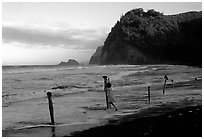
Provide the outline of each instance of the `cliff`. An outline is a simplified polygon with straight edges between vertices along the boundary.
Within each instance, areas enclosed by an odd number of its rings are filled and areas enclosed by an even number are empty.
[[[106,39],[102,48],[101,57],[96,59],[94,58],[95,54],[91,57],[90,64],[93,61],[99,62],[101,64],[146,64],[163,63],[195,65],[202,66],[202,12],[190,12],[174,15],[163,15],[162,13],[152,10],[145,12],[141,9],[135,9],[128,12],[123,16],[122,15],[120,19],[111,30]]]
[[[61,66],[76,66],[80,65],[76,60],[70,59],[69,58],[68,62],[62,62],[57,65]]]
[[[94,54],[92,55],[90,59],[89,64],[100,64],[102,51],[103,46],[99,46],[96,50]]]

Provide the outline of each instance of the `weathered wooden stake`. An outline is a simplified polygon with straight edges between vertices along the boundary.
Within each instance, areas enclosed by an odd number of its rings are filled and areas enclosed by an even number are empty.
[[[55,137],[56,136],[55,133],[55,127],[52,127],[52,136]]]
[[[107,76],[103,76],[104,80],[104,88],[106,99],[107,109],[109,109],[109,105],[108,98],[106,91],[105,91],[107,87]]]
[[[150,104],[150,86],[148,86],[148,100]]]
[[[47,94],[49,105],[49,109],[51,121],[51,124],[54,125],[55,124],[54,119],[54,113],[52,99],[52,93],[51,92],[47,92]]]
[[[165,78],[163,89],[163,94],[165,94],[165,88],[166,84],[166,80]]]
[[[165,90],[166,82],[168,79],[168,78],[165,74],[164,79],[165,79],[164,82],[163,90],[163,94],[165,94]]]
[[[174,80],[172,80],[171,79],[172,85],[173,91],[174,89]]]

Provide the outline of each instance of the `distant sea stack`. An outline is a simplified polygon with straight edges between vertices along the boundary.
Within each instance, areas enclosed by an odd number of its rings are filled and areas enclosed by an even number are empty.
[[[90,59],[89,64],[100,64],[102,51],[103,46],[99,46],[96,50],[95,52]]]
[[[69,59],[68,62],[62,62],[58,65],[63,66],[76,66],[80,65],[79,62],[73,59]]]
[[[128,12],[120,18],[112,29],[105,41],[102,50],[100,58],[98,58],[97,56],[95,60],[95,54],[91,57],[90,64],[94,61],[98,61],[100,59],[100,64],[157,64],[161,63],[174,64],[180,64],[202,66],[202,12],[191,12],[183,13],[175,15],[165,15],[152,9],[145,12],[140,8],[138,9],[134,9]]]

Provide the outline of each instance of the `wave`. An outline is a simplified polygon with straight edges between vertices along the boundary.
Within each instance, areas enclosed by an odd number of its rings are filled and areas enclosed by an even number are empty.
[[[72,94],[76,94],[86,92],[90,90],[91,89],[90,87],[86,87],[72,86],[71,88],[62,86],[64,87],[61,88],[59,85],[58,87],[50,89],[51,90],[47,90],[36,92],[19,93],[17,94],[6,94],[2,95],[2,101],[3,107],[7,107],[10,104],[25,101],[34,100],[38,99],[47,98],[46,92],[52,92],[52,96],[55,97],[60,97]]]
[[[53,92],[53,97],[58,97],[75,93],[80,93],[90,91],[102,92],[100,90],[100,88],[103,92],[103,80],[102,75],[108,75],[113,83],[113,86],[117,88],[120,87],[124,87],[138,85],[146,84],[146,81],[135,81],[134,75],[138,76],[136,75],[139,73],[151,72],[152,70],[156,71],[159,68],[145,65],[144,66],[136,65],[106,65],[104,66],[99,65],[95,66],[87,66],[69,67],[47,66],[39,66],[13,67],[16,68],[21,68],[18,72],[23,74],[18,76],[17,77],[16,73],[9,75],[3,74],[4,78],[3,79],[3,92],[2,101],[5,107],[7,104],[36,99],[45,98],[47,97],[46,94],[47,91]],[[34,72],[28,74],[23,70],[21,70],[25,68],[31,68],[26,72]],[[126,81],[127,77],[130,81],[128,82]],[[56,84],[56,86],[53,85]]]
[[[7,76],[6,74],[3,80],[3,96],[2,98],[3,106],[6,106],[12,103],[20,102],[29,100],[33,100],[47,97],[45,93],[49,91],[52,92],[54,97],[59,97],[75,93],[81,93],[91,91],[101,92],[101,89],[103,92],[103,80],[102,75],[106,74],[110,74],[109,76],[113,82],[115,87],[125,86],[129,86],[133,85],[132,83],[124,84],[117,81],[123,81],[123,77],[131,76],[139,72],[149,72],[148,66],[130,65],[110,65],[106,66],[90,66],[68,67],[46,66],[37,66],[19,67],[22,68],[32,68],[26,72],[20,68],[18,72],[23,74],[16,77],[16,72],[12,75]],[[10,87],[9,83],[13,83],[12,88]],[[32,72],[34,73],[24,74],[28,72]],[[143,82],[139,82],[135,84],[140,84]],[[42,87],[45,83],[46,87]],[[54,87],[53,84],[58,84]],[[52,83],[52,86],[48,85]],[[100,89],[97,88],[102,88]]]

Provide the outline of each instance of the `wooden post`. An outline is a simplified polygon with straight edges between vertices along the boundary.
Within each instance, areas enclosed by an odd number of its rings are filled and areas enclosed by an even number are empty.
[[[163,89],[163,94],[165,94],[165,88],[166,84],[166,80],[165,78]]]
[[[52,93],[51,92],[47,92],[48,101],[49,105],[49,109],[51,121],[51,124],[54,125],[55,124],[54,119],[54,113],[52,99]]]
[[[171,83],[172,81],[172,87],[174,91],[174,80],[172,78]]]
[[[52,136],[55,137],[56,136],[55,133],[55,127],[52,127]]]
[[[106,91],[105,91],[107,87],[107,76],[103,76],[104,80],[104,88],[106,99],[107,109],[109,109],[109,105],[108,98]]]
[[[150,86],[148,86],[148,100],[150,104]]]
[[[165,74],[164,79],[165,79],[164,82],[163,90],[163,94],[165,94],[165,90],[166,82],[168,79],[168,78]]]

